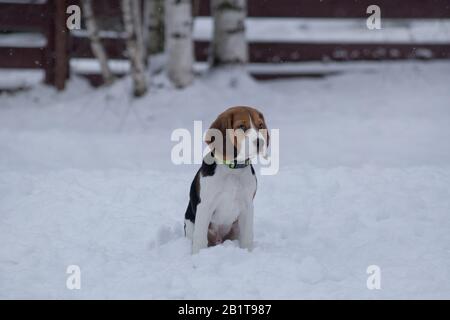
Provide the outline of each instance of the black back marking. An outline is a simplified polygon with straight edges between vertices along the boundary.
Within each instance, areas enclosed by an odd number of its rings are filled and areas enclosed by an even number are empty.
[[[200,196],[200,178],[214,175],[217,164],[213,161],[212,164],[207,164],[204,160],[201,167],[196,174],[194,179],[191,184],[190,191],[190,200],[187,207],[185,215],[185,220],[189,220],[193,223],[195,223],[196,210],[198,205],[201,201]]]
[[[200,199],[199,192],[200,194],[199,185],[199,181],[200,177],[199,175],[200,171],[198,171],[194,179],[191,184],[189,196],[190,200],[187,207],[185,215],[185,219],[190,221],[194,223],[195,221],[195,216],[197,208],[198,203],[200,203]]]

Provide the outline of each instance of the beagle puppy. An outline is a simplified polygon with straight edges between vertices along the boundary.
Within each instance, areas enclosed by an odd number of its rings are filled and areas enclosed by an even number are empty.
[[[220,114],[207,131],[205,137],[205,141],[208,145],[211,152],[204,157],[201,167],[195,176],[190,189],[190,200],[185,215],[185,234],[192,242],[192,253],[198,253],[200,249],[219,244],[227,240],[238,240],[240,247],[251,250],[253,243],[253,199],[256,193],[257,181],[254,169],[250,161],[259,154],[266,156],[269,140],[268,131],[263,114],[254,108],[250,107],[239,106],[230,108]]]

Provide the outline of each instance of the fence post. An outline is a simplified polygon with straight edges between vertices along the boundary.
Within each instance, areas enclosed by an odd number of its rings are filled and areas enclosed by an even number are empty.
[[[65,82],[69,75],[69,66],[68,43],[69,31],[66,26],[66,0],[47,0],[47,29],[46,36],[47,40],[46,55],[45,78],[45,83],[54,86],[59,90],[63,90],[65,87]]]
[[[45,83],[49,85],[54,85],[54,48],[55,42],[54,31],[54,8],[52,0],[48,0],[46,3],[46,29],[45,34],[46,38],[45,59]]]

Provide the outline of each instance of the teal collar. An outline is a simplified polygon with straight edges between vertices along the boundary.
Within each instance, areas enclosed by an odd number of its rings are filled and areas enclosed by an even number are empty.
[[[222,163],[226,165],[231,169],[239,169],[244,168],[251,164],[251,163],[250,159],[246,159],[245,162],[239,162],[236,160],[229,161],[225,161]]]
[[[220,160],[215,157],[213,152],[211,152],[211,155],[214,159],[217,164],[223,164],[227,166],[231,169],[239,169],[244,168],[250,165],[251,164],[251,160],[250,159],[246,159],[245,162],[239,162],[236,160]]]

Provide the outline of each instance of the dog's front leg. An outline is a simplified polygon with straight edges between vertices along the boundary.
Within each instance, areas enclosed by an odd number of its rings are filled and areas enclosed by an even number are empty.
[[[202,249],[208,247],[208,238],[207,240],[209,226],[211,219],[212,215],[212,211],[206,203],[200,203],[197,208],[192,243],[192,253],[194,254],[198,253]]]
[[[238,219],[239,229],[239,236],[238,238],[240,247],[247,249],[250,251],[253,249],[253,202],[249,201],[245,206],[244,210],[240,214]]]

